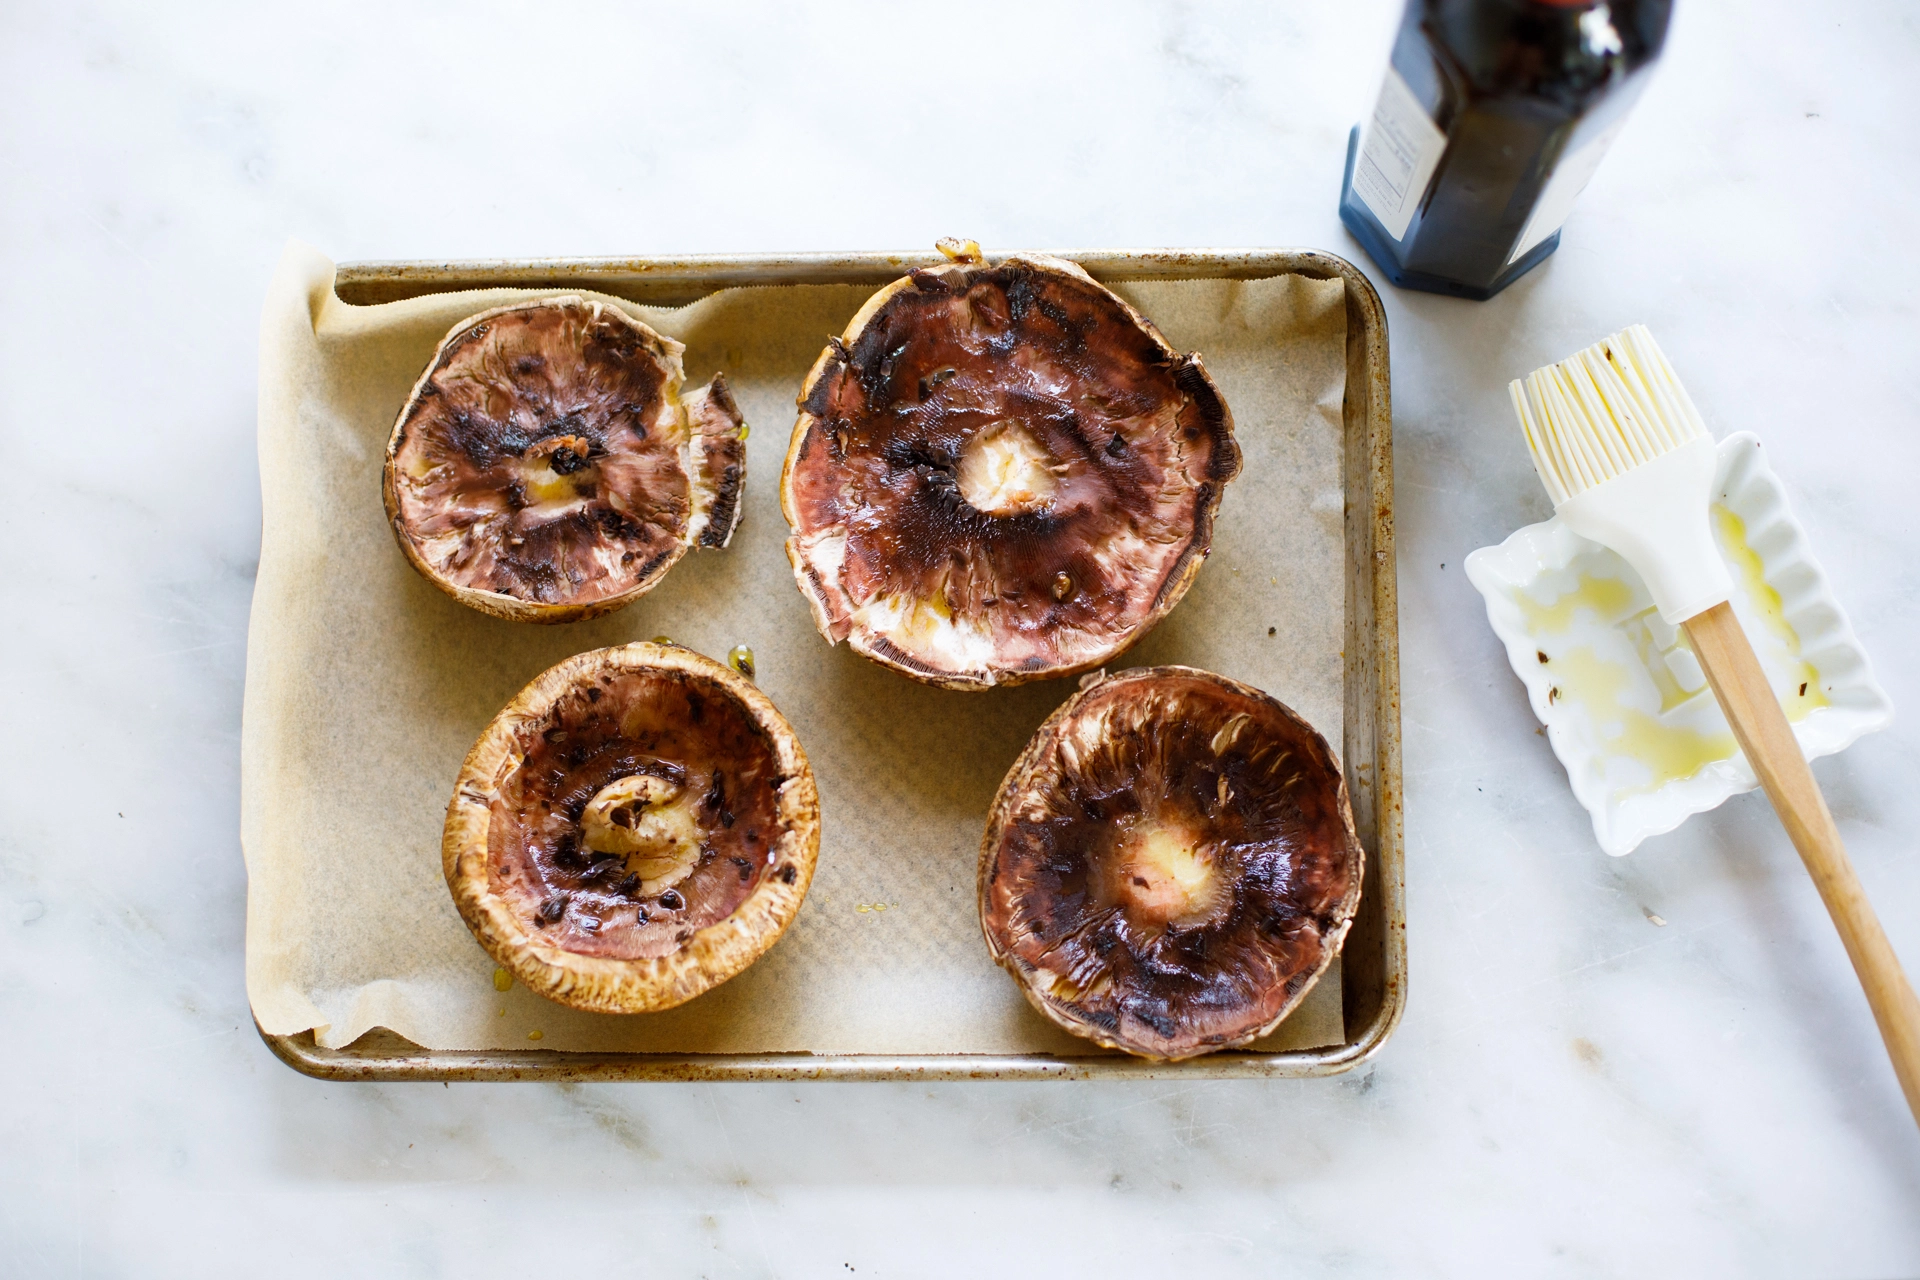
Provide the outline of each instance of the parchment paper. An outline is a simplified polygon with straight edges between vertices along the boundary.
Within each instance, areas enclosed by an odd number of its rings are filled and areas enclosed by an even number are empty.
[[[439,340],[459,319],[530,292],[488,289],[357,308],[333,295],[333,263],[294,243],[279,265],[263,311],[259,422],[264,537],[251,621],[243,734],[242,833],[248,874],[247,983],[254,1014],[268,1034],[314,1029],[321,1046],[342,1047],[378,1025],[435,1050],[539,1048],[668,1052],[1100,1053],[1043,1020],[988,957],[977,920],[974,871],[986,813],[1002,775],[1043,718],[1074,690],[1070,679],[974,694],[925,688],[824,641],[814,629],[783,552],[777,484],[804,371],[872,290],[865,285],[733,289],[673,311],[609,299],[684,344],[690,386],[723,368],[751,425],[745,519],[728,550],[690,552],[647,598],[609,617],[555,628],[495,620],[450,600],[414,573],[395,546],[379,497],[383,449],[397,412]],[[439,837],[451,785],[466,751],[495,712],[534,675],[574,652],[661,635],[718,658],[738,642],[754,648],[760,685],[791,720],[819,778],[825,832],[817,876],[799,917],[782,940],[748,971],[677,1010],[649,1016],[576,1013],[519,988],[496,991],[493,965],[457,916],[440,870]],[[1181,350],[1200,350],[1233,412],[1247,465],[1224,495],[1213,552],[1185,600],[1117,666],[1183,661],[1266,688],[1341,744],[1343,591],[1341,408],[1345,369],[1344,284],[1289,276],[1254,282],[1160,282],[1119,286]],[[1343,1041],[1337,965],[1260,1049],[1322,1046]]]

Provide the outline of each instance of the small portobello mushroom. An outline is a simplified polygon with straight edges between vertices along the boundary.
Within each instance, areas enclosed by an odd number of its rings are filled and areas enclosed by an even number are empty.
[[[682,347],[608,303],[571,296],[516,303],[463,320],[442,342],[398,417],[387,448],[383,489],[389,522],[408,561],[431,582],[463,603],[501,618],[548,623],[581,620],[617,609],[650,590],[690,546],[725,547],[738,521],[745,473],[745,426],[723,376],[683,396]]]
[[[973,243],[941,242],[949,262],[914,272],[877,292],[821,354],[805,383],[781,483],[788,555],[821,634],[917,680],[956,689],[979,689],[1089,671],[1120,653],[1181,599],[1206,555],[1223,487],[1241,468],[1230,413],[1197,354],[1180,354],[1135,310],[1068,260],[1032,254],[988,265]]]
[[[1143,1057],[1174,1061],[1245,1043],[1269,1032],[1296,1006],[1338,953],[1358,901],[1364,864],[1338,762],[1322,736],[1285,706],[1255,688],[1193,668],[1166,666],[1094,678],[1045,722],[1001,784],[982,844],[978,899],[987,947],[1041,1013],[1073,1034]]]
[[[808,762],[787,721],[753,684],[713,660],[673,645],[639,643],[578,654],[535,678],[486,728],[460,771],[443,832],[443,868],[460,914],[487,952],[530,989],[573,1008],[610,1013],[651,1012],[676,1006],[739,973],[773,945],[798,912],[815,868],[820,832],[817,790]]]

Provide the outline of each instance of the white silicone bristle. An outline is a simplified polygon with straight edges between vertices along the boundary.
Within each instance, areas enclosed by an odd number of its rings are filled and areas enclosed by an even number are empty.
[[[1556,364],[1544,367],[1510,384],[1510,393],[1536,467],[1556,507],[1571,497],[1707,434],[1703,421],[1667,359],[1644,325],[1633,325]]]

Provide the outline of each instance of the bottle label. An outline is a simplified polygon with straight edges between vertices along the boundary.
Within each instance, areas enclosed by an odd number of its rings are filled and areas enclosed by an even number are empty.
[[[1400,74],[1390,64],[1374,111],[1366,130],[1353,175],[1353,188],[1393,240],[1402,239],[1446,146],[1446,136],[1435,124]]]
[[[1623,118],[1569,154],[1563,156],[1541,191],[1519,238],[1507,261],[1513,263],[1561,228],[1577,199],[1595,172],[1624,124]]]

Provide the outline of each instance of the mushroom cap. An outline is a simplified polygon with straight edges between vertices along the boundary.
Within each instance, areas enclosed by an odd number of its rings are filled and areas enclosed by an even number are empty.
[[[816,865],[820,828],[817,788],[806,758],[787,721],[754,685],[712,660],[678,646],[636,643],[577,654],[538,676],[493,719],[468,755],[454,788],[443,833],[443,869],[457,908],[481,945],[528,988],[566,1005],[593,1012],[648,1013],[678,1005],[740,972],[772,946],[797,913]],[[659,854],[622,844],[617,855],[593,850],[596,799],[625,798],[629,812],[613,821],[640,831],[648,825],[633,814],[650,802],[668,853],[679,839],[687,853],[679,868],[661,876]]]
[[[683,397],[682,347],[614,306],[574,295],[514,303],[462,320],[442,341],[400,413],[387,446],[382,492],[390,524],[406,558],[423,576],[459,601],[501,618],[540,622],[572,622],[618,609],[651,589],[690,546],[725,547],[739,518],[746,459],[740,414],[722,377]]]
[[[1119,654],[1180,600],[1206,556],[1222,489],[1241,467],[1229,412],[1197,354],[1181,355],[1133,308],[1069,261],[1041,255],[1017,256],[990,267],[970,249],[943,266],[916,271],[878,291],[820,356],[805,383],[781,483],[788,555],[821,634],[917,680],[954,689],[979,689],[1089,671]]]
[[[1364,861],[1338,760],[1321,735],[1281,703],[1255,688],[1194,668],[1166,666],[1092,678],[1042,725],[1000,785],[982,845],[979,870],[980,919],[989,949],[1042,1014],[1075,1035],[1146,1058],[1176,1060],[1246,1043],[1269,1032],[1296,1006],[1338,953],[1358,902]]]

